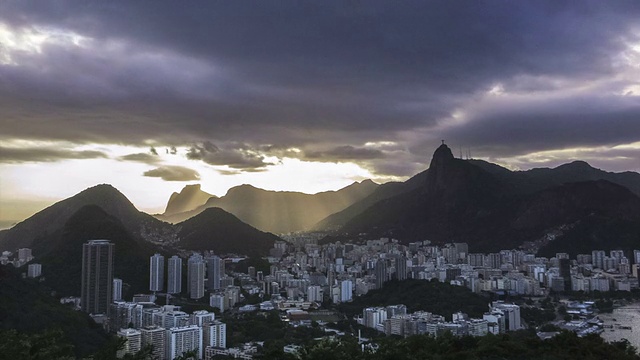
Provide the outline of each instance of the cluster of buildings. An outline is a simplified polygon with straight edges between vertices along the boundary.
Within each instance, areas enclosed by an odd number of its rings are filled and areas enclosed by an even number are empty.
[[[465,314],[460,312],[452,315],[452,321],[448,321],[442,316],[423,311],[419,311],[407,314],[406,305],[394,305],[383,307],[364,308],[362,316],[357,319],[358,323],[364,326],[375,329],[388,335],[397,335],[406,337],[412,335],[427,334],[436,337],[446,332],[459,336],[469,335],[476,336],[483,336],[489,333],[497,334],[521,329],[520,306],[501,302],[492,302],[488,312],[484,314],[482,319],[471,319]]]
[[[113,277],[114,244],[107,240],[91,240],[83,245],[80,309],[91,315],[97,322],[101,323],[109,330],[126,339],[125,345],[120,355],[135,353],[148,344],[153,347],[153,357],[159,359],[173,359],[189,351],[196,351],[199,359],[205,358],[207,353],[214,354],[213,349],[226,349],[226,324],[216,319],[214,313],[206,311],[196,311],[191,314],[181,311],[180,307],[171,305],[159,306],[155,304],[156,293],[164,290],[164,257],[157,253],[150,258],[150,290],[154,294],[134,296],[131,302],[122,301],[122,280]],[[195,255],[188,260],[188,294],[193,299],[198,299],[204,296],[205,265],[203,260]],[[176,255],[168,260],[167,294],[177,294],[182,292],[182,259]],[[215,265],[208,274],[219,277],[222,269],[220,258],[212,256],[206,259]]]
[[[16,267],[21,267],[33,260],[32,250],[29,248],[19,248],[15,255],[9,251],[3,251],[0,257],[0,265],[12,265]],[[28,265],[27,272],[26,276],[30,278],[39,278],[42,274],[42,265],[37,263],[33,263]]]
[[[330,300],[335,303],[352,301],[353,297],[365,294],[372,289],[380,288],[385,282],[393,279],[402,280],[409,278],[441,281],[467,287],[474,292],[507,292],[513,294],[535,296],[545,296],[551,291],[587,291],[629,290],[638,287],[638,265],[640,261],[640,250],[633,251],[634,261],[632,265],[622,250],[612,250],[609,257],[602,250],[596,250],[591,254],[582,254],[571,260],[567,253],[559,253],[553,258],[539,257],[521,250],[504,250],[494,253],[469,253],[467,243],[453,243],[435,247],[428,241],[416,242],[405,245],[389,239],[368,240],[364,244],[336,243],[319,246],[315,238],[301,235],[276,244],[271,251],[271,270],[269,275],[258,277],[259,285],[267,296],[273,292],[285,294],[290,299],[303,298],[308,301]]]
[[[179,307],[168,305],[161,307],[153,303],[115,302],[111,307],[109,326],[121,337],[127,339],[120,355],[137,353],[143,346],[152,345],[153,357],[160,360],[167,359],[173,359],[189,351],[196,351],[199,360],[203,358],[209,348],[222,349],[226,348],[226,324],[215,320],[215,314],[207,311],[196,311],[190,314],[179,310]]]
[[[340,243],[318,245],[318,237],[313,235],[293,235],[286,240],[276,242],[267,259],[271,265],[267,273],[250,266],[247,273],[226,273],[225,260],[210,252],[196,253],[181,257],[176,255],[167,259],[161,254],[152,255],[149,262],[149,295],[135,295],[132,301],[122,301],[122,280],[113,277],[114,244],[107,240],[91,240],[83,245],[81,296],[75,304],[109,329],[127,340],[123,353],[134,353],[146,345],[153,344],[154,356],[160,359],[171,359],[191,350],[196,350],[200,359],[220,355],[250,358],[251,351],[226,349],[226,325],[215,318],[215,313],[200,311],[188,314],[171,305],[160,306],[155,303],[156,297],[166,295],[168,304],[171,296],[183,295],[200,302],[208,295],[209,305],[223,312],[236,307],[243,299],[242,293],[259,296],[264,302],[237,308],[238,312],[276,309],[286,312],[290,321],[308,321],[308,310],[320,308],[323,302],[348,302],[391,280],[432,279],[468,288],[474,292],[488,291],[537,296],[547,295],[549,291],[587,291],[630,290],[638,287],[638,267],[640,263],[640,249],[633,252],[632,263],[621,250],[610,251],[608,255],[599,249],[572,259],[564,252],[550,258],[539,257],[521,250],[504,250],[490,254],[470,253],[466,243],[454,243],[437,246],[425,241],[404,245],[395,240],[384,238],[366,241],[362,244]],[[444,317],[426,312],[407,313],[405,305],[398,305],[365,309],[358,321],[363,325],[391,335],[431,334],[436,337],[444,332],[481,336],[488,333],[499,333],[520,328],[520,307],[495,301],[481,319],[470,319],[463,313],[454,314],[452,321],[445,321]],[[4,263],[25,264],[33,259],[30,249],[20,249],[14,261],[6,251],[0,259]],[[38,264],[29,264],[28,277],[40,276],[42,267]]]

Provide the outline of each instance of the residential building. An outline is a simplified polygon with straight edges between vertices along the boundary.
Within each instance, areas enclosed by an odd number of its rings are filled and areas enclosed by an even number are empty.
[[[122,338],[126,339],[123,349],[118,351],[118,357],[122,357],[126,354],[134,354],[140,351],[142,347],[142,342],[141,331],[134,329],[128,328],[126,329],[122,329],[117,332],[117,335]]]
[[[197,358],[202,360],[203,352],[202,329],[195,325],[190,325],[188,326],[169,328],[166,333],[166,359],[174,359],[188,351],[197,350]]]
[[[167,294],[178,294],[182,292],[182,259],[174,255],[168,261],[168,273]]]
[[[113,271],[113,258],[114,244],[107,240],[91,240],[83,245],[83,253],[81,283],[81,307],[83,311],[94,315],[101,314],[108,315],[110,305],[112,301]]]
[[[197,254],[193,254],[188,261],[188,292],[191,299],[201,299],[204,295],[205,266],[205,263],[201,255]]]
[[[149,287],[150,291],[155,292],[163,291],[164,287],[164,256],[157,253],[150,257],[150,274]]]

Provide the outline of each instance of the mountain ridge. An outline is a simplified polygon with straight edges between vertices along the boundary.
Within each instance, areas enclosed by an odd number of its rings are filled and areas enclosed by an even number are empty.
[[[604,224],[615,220],[633,223],[640,221],[640,198],[630,189],[606,179],[591,179],[600,175],[604,177],[612,175],[594,168],[583,162],[572,163],[557,169],[530,172],[513,172],[497,165],[481,161],[456,159],[446,145],[441,145],[435,152],[430,166],[422,183],[413,178],[409,181],[423,184],[416,188],[399,190],[396,194],[380,200],[358,212],[353,212],[341,220],[344,225],[332,234],[345,238],[366,234],[370,238],[380,236],[393,237],[406,241],[432,240],[436,243],[453,242],[468,242],[472,250],[485,252],[517,247],[524,243],[544,236],[546,232],[575,223],[586,222],[596,213]],[[640,233],[620,234],[624,238],[637,236],[640,248]],[[599,241],[598,245],[604,247],[616,246],[616,242],[606,243]],[[579,180],[588,175],[586,181],[568,182],[564,180]],[[571,227],[564,235],[571,237]],[[355,203],[350,209],[358,207],[360,203]],[[397,186],[402,188],[407,186],[403,183]],[[630,225],[626,229],[636,229]],[[640,175],[632,172],[633,177]]]
[[[225,195],[219,198],[215,197],[209,198],[205,204],[193,210],[167,216],[161,215],[155,216],[159,219],[176,223],[186,220],[211,207],[217,207],[235,215],[241,220],[258,229],[273,233],[285,233],[308,230],[317,222],[327,216],[343,209],[355,202],[364,198],[374,191],[379,185],[370,180],[366,180],[359,182],[355,182],[339,190],[326,191],[314,194],[308,194],[291,191],[277,191],[260,189],[251,185],[245,184],[229,189]]]
[[[171,215],[191,210],[199,206],[204,205],[209,198],[217,196],[208,193],[201,190],[201,184],[195,184],[193,185],[187,185],[179,192],[173,192],[168,201],[163,215]]]

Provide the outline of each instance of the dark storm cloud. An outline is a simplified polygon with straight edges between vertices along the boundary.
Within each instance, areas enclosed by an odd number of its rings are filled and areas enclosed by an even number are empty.
[[[186,5],[174,2],[47,2],[9,1],[0,4],[0,22],[23,36],[31,31],[67,30],[88,38],[77,45],[61,35],[41,46],[40,53],[4,49],[17,65],[0,65],[0,122],[3,138],[51,139],[90,142],[141,144],[150,139],[170,145],[183,145],[210,139],[221,147],[211,151],[198,144],[187,155],[214,165],[227,165],[235,169],[257,170],[269,165],[260,151],[261,144],[278,144],[339,160],[349,158],[370,165],[386,163],[373,149],[360,152],[340,146],[386,140],[406,142],[412,152],[395,155],[392,159],[421,164],[442,136],[491,156],[501,156],[583,144],[593,146],[640,140],[633,117],[640,116],[638,109],[613,96],[596,91],[585,95],[603,106],[588,113],[576,105],[584,95],[528,105],[524,99],[520,111],[485,109],[469,115],[465,125],[447,126],[453,113],[468,106],[497,84],[523,95],[551,91],[615,78],[628,65],[620,65],[619,55],[639,39],[640,4],[634,1],[566,3],[554,1],[427,1],[369,1],[365,2],[311,1],[253,2],[209,2]],[[230,142],[246,143],[242,148],[219,145]],[[621,79],[619,88],[635,79]],[[555,103],[566,108],[549,108]]]
[[[164,166],[144,172],[143,176],[152,177],[159,177],[166,181],[188,181],[199,180],[200,176],[198,172],[192,169],[180,166]]]
[[[480,156],[513,156],[551,149],[567,149],[578,147],[612,146],[640,141],[640,97],[609,97],[581,97],[557,100],[540,100],[512,106],[505,105],[474,114],[473,120],[464,126],[456,127],[443,132],[443,137],[451,140]]]
[[[105,153],[98,151],[92,151],[88,150],[84,151],[79,151],[67,149],[59,149],[44,147],[30,148],[0,147],[0,163],[13,163],[36,162],[53,162],[72,159],[85,159],[108,158]]]
[[[262,171],[262,168],[273,163],[265,161],[265,156],[258,153],[253,149],[246,145],[242,144],[227,148],[222,149],[208,141],[202,143],[193,145],[187,152],[187,158],[193,160],[201,160],[211,165],[226,165],[232,168],[241,169],[244,171]]]
[[[156,155],[145,153],[134,153],[136,154],[131,154],[122,156],[118,158],[119,160],[126,161],[130,161],[139,162],[147,164],[155,164],[159,162],[160,162],[160,160],[156,153]]]
[[[384,157],[384,153],[378,149],[362,148],[358,148],[349,145],[341,146],[325,151],[310,151],[305,153],[307,159],[319,159],[323,161],[357,160],[364,160],[379,159]]]

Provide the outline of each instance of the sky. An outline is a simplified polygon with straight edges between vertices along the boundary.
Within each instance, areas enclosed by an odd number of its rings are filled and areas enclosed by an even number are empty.
[[[636,1],[288,1],[47,1],[1,0],[0,5],[0,226],[21,220],[53,203],[99,183],[112,183],[142,211],[161,213],[171,193],[189,184],[201,183],[203,190],[221,196],[232,186],[248,183],[266,189],[314,192],[337,189],[368,177],[379,183],[403,180],[427,168],[432,154],[443,138],[457,156],[485,159],[515,170],[556,166],[579,158],[607,171],[640,171],[640,3]]]

